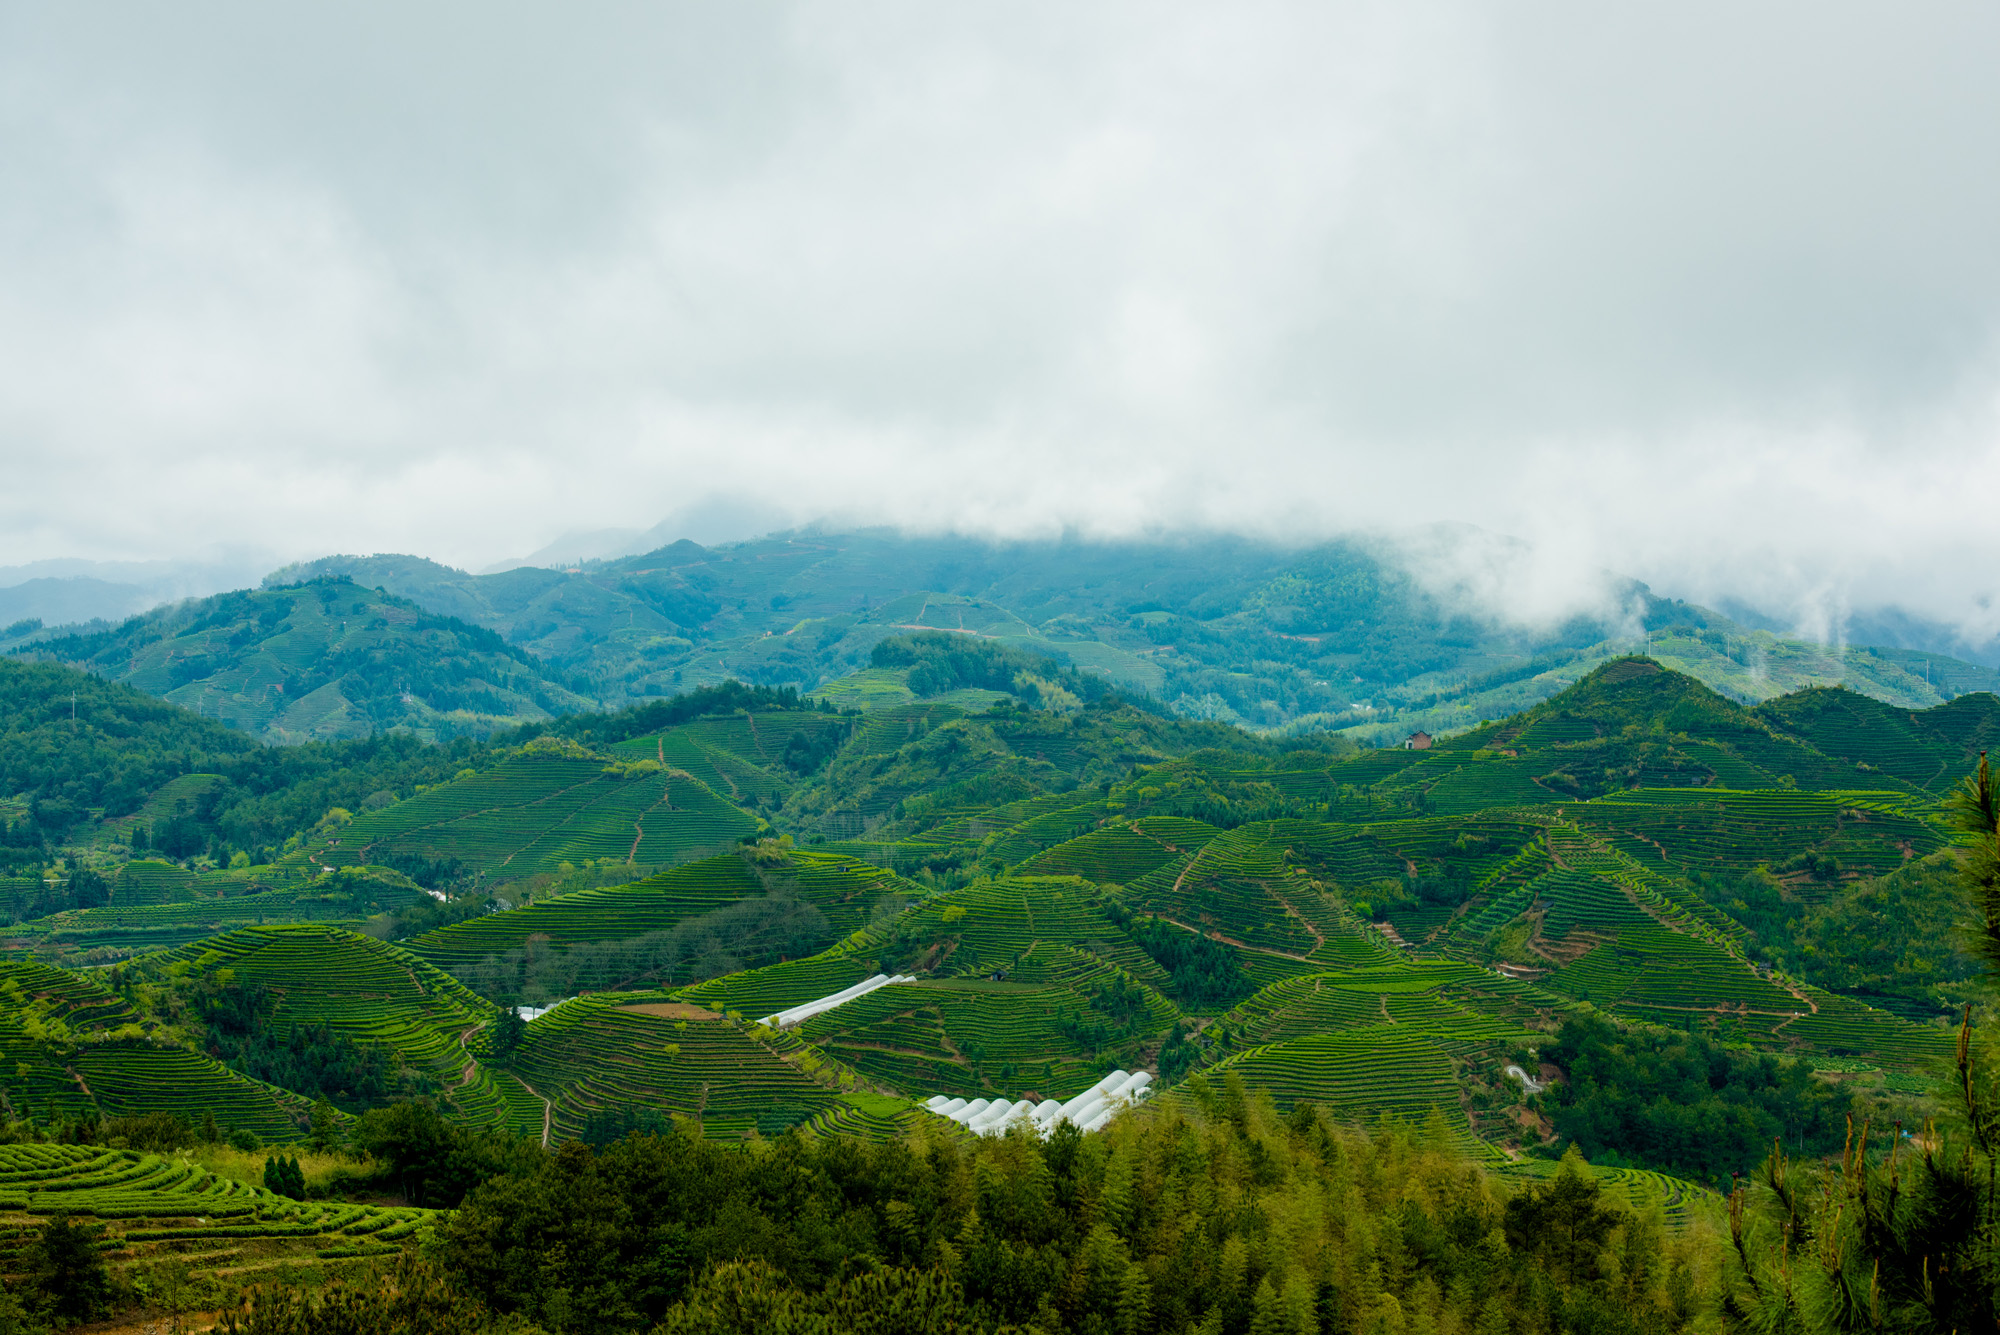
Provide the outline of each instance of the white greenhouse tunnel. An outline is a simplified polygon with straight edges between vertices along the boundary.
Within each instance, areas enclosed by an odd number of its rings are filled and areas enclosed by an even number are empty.
[[[1029,1124],[1045,1139],[1059,1122],[1069,1122],[1085,1132],[1097,1131],[1120,1113],[1148,1096],[1153,1079],[1152,1073],[1117,1070],[1068,1101],[1044,1100],[1040,1102],[958,1098],[936,1095],[922,1105],[932,1113],[957,1122],[978,1135],[999,1135],[1017,1124]]]
[[[833,994],[764,1017],[759,1023],[776,1028],[788,1028],[886,986],[917,981],[913,975],[890,976],[880,973]]]
[[[515,1007],[516,1014],[524,1021],[531,1022],[555,1010],[569,1002],[578,999],[570,996],[544,1006],[520,1005]]]

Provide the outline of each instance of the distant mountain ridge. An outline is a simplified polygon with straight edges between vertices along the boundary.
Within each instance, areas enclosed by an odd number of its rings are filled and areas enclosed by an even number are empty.
[[[1608,610],[1540,629],[1504,624],[1432,593],[1388,551],[1357,539],[1289,549],[1232,537],[1120,542],[1019,542],[803,530],[710,548],[684,539],[642,554],[560,570],[526,566],[477,576],[415,555],[329,556],[267,575],[263,588],[82,628],[0,627],[0,648],[87,666],[276,740],[341,737],[394,726],[441,738],[733,680],[832,694],[841,705],[871,708],[913,698],[903,682],[868,670],[874,646],[918,629],[973,634],[1048,656],[1186,716],[1282,734],[1335,729],[1370,745],[1398,742],[1410,732],[1455,733],[1545,700],[1608,659],[1639,650],[1747,705],[1801,688],[1841,684],[1903,708],[1923,709],[1969,691],[2000,689],[2000,671],[1922,650],[1860,646],[1833,648],[1743,624],[1699,605],[1658,597],[1638,581],[1612,580]],[[349,580],[363,603],[389,598],[359,637],[284,632],[268,654],[261,598]],[[323,654],[343,645],[338,671],[310,668],[309,641]],[[454,622],[416,626],[407,612]],[[311,676],[310,704],[294,693]]]
[[[267,553],[227,548],[196,559],[177,561],[97,561],[74,559],[49,559],[0,569],[0,628],[10,628],[22,620],[38,620],[51,627],[98,620],[116,621],[169,602],[209,595],[252,583],[272,562]]]
[[[1619,618],[1585,617],[1538,631],[1480,621],[1441,601],[1375,547],[1353,540],[1294,550],[1232,538],[1110,543],[1074,541],[994,543],[962,538],[802,531],[709,549],[683,540],[644,554],[558,571],[525,567],[482,577],[409,556],[331,557],[278,571],[273,581],[337,573],[491,630],[567,673],[582,673],[605,701],[662,694],[730,678],[808,690],[863,668],[876,641],[917,628],[971,632],[1041,651],[1192,716],[1286,731],[1333,726],[1366,741],[1396,740],[1408,729],[1462,729],[1546,698],[1609,658],[1640,648],[1744,702],[1840,681],[1888,702],[1919,709],[1968,691],[2000,688],[2000,671],[1922,651],[1860,647],[1838,650],[1739,624],[1709,608],[1656,596],[1635,580],[1618,584]]]

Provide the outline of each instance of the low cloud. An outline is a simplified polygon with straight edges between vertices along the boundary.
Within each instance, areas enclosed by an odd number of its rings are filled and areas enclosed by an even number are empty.
[[[1991,495],[2000,494],[1999,88],[1983,68],[2000,12],[1967,4],[1682,7],[1645,15],[1561,2],[1495,12],[1469,4],[1033,5],[999,14],[910,4],[536,7],[357,5],[311,15],[246,4],[127,2],[0,19],[0,142],[13,184],[0,203],[0,560],[170,557],[226,539],[302,557],[335,550],[411,550],[475,568],[582,530],[640,528],[718,498],[780,516],[1010,535],[1228,530],[1287,540],[1458,524],[1523,540],[1417,550],[1428,575],[1526,621],[1596,605],[1613,570],[1698,600],[1738,599],[1831,635],[1845,610],[1895,603],[1987,639],[2000,632]]]

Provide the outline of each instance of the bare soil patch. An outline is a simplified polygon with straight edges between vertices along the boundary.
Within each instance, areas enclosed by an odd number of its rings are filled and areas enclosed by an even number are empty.
[[[673,1019],[712,1020],[721,1018],[719,1013],[686,1003],[664,1002],[627,1004],[618,1008],[623,1011]]]

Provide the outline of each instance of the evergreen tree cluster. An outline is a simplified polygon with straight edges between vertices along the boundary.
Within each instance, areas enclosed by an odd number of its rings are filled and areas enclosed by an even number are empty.
[[[274,1022],[277,998],[262,986],[223,985],[210,980],[189,993],[190,1004],[203,1023],[202,1044],[207,1052],[241,1074],[355,1111],[424,1091],[424,1082],[406,1067],[394,1049],[382,1044],[361,1044],[324,1024]]]
[[[1542,1060],[1557,1065],[1566,1076],[1547,1095],[1557,1136],[1579,1148],[1594,1164],[1647,1166],[1711,1184],[1726,1184],[1731,1175],[1751,1172],[1778,1141],[1793,1155],[1820,1156],[1841,1148],[1853,1099],[1845,1089],[1815,1078],[1810,1063],[1729,1049],[1697,1034],[1677,1035],[1616,1026],[1598,1017],[1565,1022],[1553,1042],[1538,1049]]]
[[[1024,1134],[970,1142],[948,1137],[876,1144],[789,1135],[733,1149],[681,1131],[632,1135],[597,1150],[575,1141],[473,1189],[441,1228],[434,1254],[456,1289],[488,1309],[564,1333],[909,1332],[1300,1332],[1677,1332],[1697,1311],[1695,1252],[1607,1197],[1588,1173],[1568,1164],[1550,1182],[1510,1191],[1465,1159],[1442,1123],[1363,1133],[1334,1126],[1307,1104],[1284,1115],[1231,1082],[1214,1089],[1196,1081],[1191,1104],[1133,1115],[1088,1138],[1064,1127],[1045,1142]]]
[[[279,1155],[266,1158],[263,1174],[263,1184],[268,1190],[295,1200],[304,1200],[306,1196],[306,1184],[302,1168],[295,1157]]]
[[[984,637],[941,631],[885,638],[874,646],[869,659],[873,668],[908,669],[908,687],[921,698],[969,687],[1008,692],[1036,705],[1054,703],[1043,698],[1055,690],[1080,700],[1094,700],[1106,694],[1107,686],[1103,678],[1077,672],[1048,655],[1015,648]]]
[[[631,738],[644,736],[705,717],[730,715],[742,711],[814,709],[825,714],[836,712],[831,704],[805,702],[796,687],[748,685],[733,679],[716,684],[698,687],[688,692],[606,713],[583,713],[568,715],[547,724],[531,724],[495,737],[496,743],[517,744],[546,733],[571,738],[595,748],[603,748]]]
[[[1255,993],[1257,986],[1242,970],[1237,952],[1224,942],[1182,929],[1157,918],[1139,917],[1125,925],[1136,943],[1170,975],[1169,993],[1181,1004],[1196,1011],[1224,1010]]]

